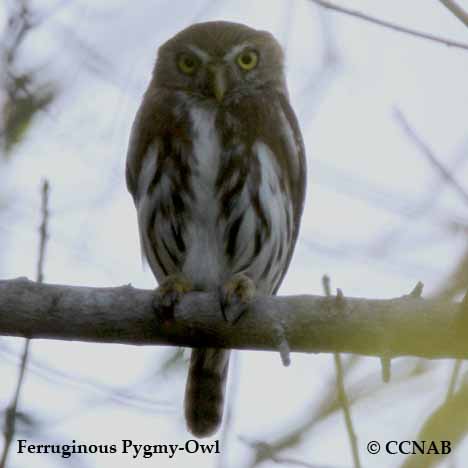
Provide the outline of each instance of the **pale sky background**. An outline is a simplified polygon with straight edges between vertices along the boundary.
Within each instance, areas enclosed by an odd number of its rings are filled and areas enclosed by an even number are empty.
[[[349,296],[388,298],[407,294],[420,279],[425,285],[425,295],[435,291],[449,275],[466,245],[466,239],[449,228],[454,222],[467,223],[467,205],[455,191],[440,184],[439,176],[394,118],[398,108],[421,138],[447,167],[456,166],[456,178],[468,191],[468,52],[404,35],[336,13],[326,12],[306,0],[170,0],[69,0],[28,38],[22,50],[26,65],[44,65],[45,78],[58,79],[63,93],[39,118],[8,164],[0,160],[0,196],[5,207],[0,214],[0,277],[36,276],[41,179],[50,180],[50,235],[45,266],[45,281],[71,285],[155,287],[151,273],[141,268],[135,211],[124,181],[124,164],[129,131],[154,62],[158,45],[193,22],[221,19],[240,22],[271,31],[285,47],[289,88],[305,139],[308,163],[308,190],[301,232],[294,258],[280,294],[322,293],[321,278],[325,272]],[[185,370],[155,377],[159,364],[174,351],[169,348],[120,346],[46,341],[32,343],[32,356],[20,407],[45,423],[43,434],[34,443],[118,443],[122,439],[132,439],[137,443],[183,443],[192,437],[185,431],[182,409]],[[53,467],[57,466],[108,467],[147,466],[172,467],[248,467],[253,452],[240,438],[268,442],[305,417],[328,394],[334,375],[332,355],[292,355],[292,366],[284,369],[276,353],[242,352],[232,362],[229,398],[233,413],[222,461],[214,457],[178,454],[171,460],[161,455],[135,461],[124,455],[73,457],[65,461],[58,456],[11,455],[9,466]],[[379,384],[380,367],[378,358],[363,358],[345,383],[359,385],[368,375],[379,391],[351,406],[363,467],[395,467],[403,462],[404,456],[367,455],[366,442],[414,439],[427,415],[445,398],[452,361],[431,362],[428,372],[398,383],[398,375],[414,365],[415,359],[395,359],[395,376],[390,385]],[[405,26],[468,43],[468,30],[436,0],[345,1],[335,2]],[[335,413],[306,434],[301,444],[283,455],[297,460],[332,467],[352,467],[351,453],[341,413]],[[22,340],[0,339],[0,407],[5,407],[13,395]],[[460,444],[451,460],[461,466],[468,457],[468,443]],[[58,0],[35,1],[39,11],[51,10]],[[433,198],[435,203],[420,216],[417,209]],[[324,68],[324,54],[331,47],[334,59]],[[0,28],[5,22],[4,4],[0,4]],[[467,10],[468,0],[457,0]],[[261,467],[280,466],[268,461]]]

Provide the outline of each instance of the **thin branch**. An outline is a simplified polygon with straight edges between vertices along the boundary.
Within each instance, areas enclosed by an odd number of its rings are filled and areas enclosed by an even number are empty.
[[[322,392],[318,401],[314,399],[304,406],[301,417],[292,424],[287,433],[279,435],[268,442],[269,452],[263,451],[261,444],[258,448],[254,446],[255,452],[253,461],[248,467],[260,466],[265,460],[271,460],[272,456],[278,457],[287,450],[293,450],[300,445],[317,426],[336,412],[340,410],[340,404],[338,400],[338,395],[331,394],[331,389],[335,384],[335,379],[333,375],[333,379],[327,378],[324,392]],[[371,398],[378,398],[384,388],[375,372],[371,372],[352,381],[348,387],[349,400],[352,405],[361,401]],[[395,367],[396,372],[392,384],[399,384],[420,376],[429,371],[431,367],[428,360],[414,360],[408,369],[406,360],[399,360]],[[348,355],[343,361],[343,371],[345,377],[362,361],[358,355]]]
[[[48,239],[48,228],[49,212],[48,208],[49,196],[49,184],[48,180],[44,180],[42,186],[42,192],[41,215],[42,221],[39,229],[40,235],[39,252],[37,268],[37,282],[42,283],[44,275],[43,273],[46,248],[46,244]]]
[[[338,398],[344,414],[346,427],[351,446],[354,465],[356,468],[360,468],[361,466],[359,454],[357,438],[352,421],[349,404],[344,384],[343,369],[340,353],[334,353],[334,359],[336,371],[337,382]]]
[[[351,16],[355,18],[381,26],[385,28],[400,32],[417,38],[424,39],[451,47],[453,47],[468,50],[468,44],[456,41],[446,38],[415,30],[368,15],[361,12],[343,7],[324,0],[308,0],[324,8]]]
[[[415,439],[422,441],[449,441],[453,449],[450,454],[439,451],[433,451],[425,455],[419,453],[415,455],[409,455],[400,466],[403,468],[429,468],[433,466],[441,464],[442,459],[446,460],[448,456],[453,456],[454,452],[453,448],[458,447],[466,435],[468,430],[468,381],[464,379],[459,388],[450,399],[443,402],[431,413],[423,423],[421,429]]]
[[[460,359],[456,359],[458,360],[455,360],[453,368],[451,374],[449,385],[446,396],[446,402],[448,402],[453,396],[455,392],[456,385],[458,380],[461,368],[462,362],[464,362]]]
[[[27,339],[24,346],[18,378],[13,400],[6,410],[5,415],[5,420],[4,435],[5,441],[2,456],[0,463],[0,468],[5,468],[11,446],[12,441],[15,433],[16,419],[18,404],[24,378],[27,360],[28,360],[30,340]]]
[[[268,460],[280,465],[285,465],[283,464],[299,466],[306,468],[329,468],[322,465],[311,464],[304,461],[286,457],[277,457],[276,448],[265,442],[256,440],[251,440],[243,436],[238,436],[239,440],[248,447],[254,450],[256,457],[249,466],[249,468],[253,468],[261,464],[264,460]]]
[[[5,468],[12,441],[15,433],[16,419],[20,395],[23,386],[24,378],[29,356],[30,348],[30,339],[26,339],[23,350],[18,378],[13,399],[6,411],[5,425],[4,432],[5,442],[2,455],[0,462],[0,468]],[[45,250],[47,238],[48,212],[48,195],[49,185],[47,180],[45,180],[42,187],[41,208],[42,221],[39,229],[40,235],[39,254],[38,258],[37,279],[38,284],[43,282],[43,267],[45,255]]]
[[[288,296],[255,296],[242,318],[234,325],[223,321],[217,293],[192,292],[184,296],[175,309],[173,320],[161,321],[152,306],[154,291],[140,290],[128,285],[112,288],[97,288],[39,284],[23,278],[0,281],[0,335],[143,345],[165,345],[277,351],[277,325],[280,321],[292,352],[341,352],[374,356],[390,355],[394,357],[408,355],[429,358],[468,358],[468,326],[464,326],[460,316],[460,304],[442,299],[418,299],[407,295],[397,298],[385,300],[346,297],[342,300],[310,295]]]
[[[352,421],[349,403],[344,383],[344,375],[342,362],[340,353],[334,352],[334,360],[336,375],[336,384],[339,402],[343,411],[348,437],[352,452],[354,467],[359,468],[361,467],[357,439]],[[326,274],[322,278],[323,289],[326,297],[331,299],[331,292],[330,279]],[[344,300],[341,290],[337,290],[341,292],[337,295],[337,299]]]
[[[111,386],[89,380],[84,380],[80,377],[49,367],[37,361],[30,354],[28,362],[28,373],[34,375],[43,381],[49,384],[63,387],[63,392],[67,391],[66,387],[82,389],[88,392],[90,396],[87,400],[73,407],[69,407],[67,412],[63,414],[49,414],[45,417],[36,419],[36,423],[47,425],[48,430],[52,430],[53,426],[57,426],[76,416],[77,412],[81,415],[88,411],[93,411],[97,407],[109,404],[123,405],[147,414],[167,412],[172,410],[171,404],[169,400],[156,399],[145,394],[145,388],[154,383],[154,374],[146,375],[137,382],[133,382],[122,388],[117,389]],[[0,357],[11,366],[19,366],[20,360],[13,350],[0,348]]]
[[[445,7],[467,27],[468,27],[468,13],[453,0],[439,0]]]
[[[436,169],[444,179],[450,182],[450,186],[468,203],[468,193],[461,184],[457,181],[455,177],[439,160],[434,154],[430,147],[419,137],[414,129],[413,129],[404,115],[397,107],[394,111],[395,118],[405,133],[416,145],[427,159]]]

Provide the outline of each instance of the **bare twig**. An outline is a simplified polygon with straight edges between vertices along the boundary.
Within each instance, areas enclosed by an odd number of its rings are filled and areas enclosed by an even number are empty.
[[[430,213],[432,225],[440,224],[440,220],[440,216],[436,213],[437,207],[437,203],[441,196],[444,188],[449,182],[438,173],[437,176],[431,184],[427,187],[425,196],[420,201],[408,203],[413,207],[401,211],[401,216],[406,218],[404,223],[400,223],[396,226],[393,225],[388,229],[374,241],[371,250],[383,254],[388,252],[390,248],[393,248],[409,229],[411,224]],[[468,148],[468,136],[465,142],[461,143],[456,151],[456,155],[447,162],[447,170],[453,174],[461,170],[463,166],[467,161],[466,153]],[[444,230],[447,224],[453,224],[453,218],[457,217],[452,215],[452,221],[444,214],[447,219],[442,222]],[[386,260],[390,257],[385,256]]]
[[[14,434],[15,434],[16,419],[18,404],[24,378],[27,360],[28,360],[30,340],[28,338],[25,343],[22,355],[20,368],[17,382],[14,395],[13,400],[7,408],[5,414],[5,420],[4,435],[5,441],[2,456],[0,463],[0,468],[5,468]]]
[[[451,375],[449,386],[447,392],[446,398],[446,402],[452,398],[455,392],[456,385],[458,380],[461,368],[462,363],[463,361],[459,359],[458,359],[456,360],[455,360]]]
[[[310,432],[319,424],[341,409],[337,394],[331,395],[329,391],[321,392],[319,402],[314,399],[305,406],[302,412],[302,417],[295,422],[286,434],[282,434],[268,441],[269,452],[264,451],[262,446],[253,446],[255,453],[253,460],[249,468],[260,466],[267,460],[271,459],[273,454],[276,460],[284,451],[294,449],[304,441]],[[351,405],[369,398],[376,398],[384,390],[377,376],[373,371],[348,384],[348,397]],[[413,378],[419,377],[429,371],[431,367],[429,361],[415,360],[408,369],[406,360],[400,360],[395,366],[395,375],[392,383],[401,383]],[[345,377],[362,361],[358,355],[347,355],[343,361],[343,373]],[[334,386],[337,378],[333,375],[333,379],[328,379],[325,388],[330,388]],[[240,438],[244,443],[246,438]],[[251,447],[251,443],[245,442]]]
[[[466,435],[468,430],[468,381],[466,380],[461,383],[459,388],[450,399],[443,402],[431,413],[423,423],[416,440],[424,441],[450,441],[452,449],[451,454],[441,451],[433,451],[426,454],[409,455],[401,466],[401,468],[428,468],[440,464],[442,458],[445,460],[454,453],[453,447],[458,447]]]
[[[382,379],[384,383],[389,383],[391,378],[391,357],[387,356],[388,355],[384,355],[380,357],[381,365],[381,369]]]
[[[439,0],[446,8],[466,26],[468,27],[468,13],[453,0]]]
[[[0,468],[5,468],[10,448],[15,432],[17,410],[20,396],[23,385],[26,368],[30,350],[30,339],[26,339],[23,350],[18,378],[13,399],[6,411],[5,425],[4,432],[5,442],[2,455],[0,462]],[[43,266],[44,262],[47,237],[48,213],[48,193],[49,185],[47,180],[45,180],[42,187],[41,208],[42,220],[39,231],[40,233],[40,239],[38,263],[37,274],[37,282],[42,284],[43,278]]]
[[[29,7],[29,1],[25,0],[22,0],[16,3],[16,8],[9,16],[9,20],[6,25],[7,27],[3,43],[3,52],[5,61],[8,65],[11,64],[26,36],[29,31],[36,26],[32,18],[32,14]]]
[[[361,466],[359,455],[357,439],[351,417],[350,409],[348,400],[345,389],[343,375],[343,368],[340,353],[334,353],[334,359],[336,371],[337,381],[338,398],[344,414],[346,427],[352,451],[354,465],[356,468],[360,468]]]
[[[450,186],[468,203],[468,194],[462,185],[458,182],[454,176],[438,159],[426,143],[421,139],[410,125],[407,119],[399,109],[395,109],[394,114],[397,121],[408,137],[414,142],[421,152],[428,160],[439,172],[444,179],[450,182]]]
[[[454,270],[444,282],[441,286],[439,291],[437,291],[437,295],[442,298],[449,299],[449,300],[458,294],[462,293],[468,289],[468,242],[467,246]],[[467,318],[468,316],[468,312],[466,312]]]
[[[410,291],[410,296],[414,298],[422,298],[422,293],[424,288],[424,284],[420,281],[418,281],[418,282],[411,292]]]
[[[253,468],[260,464],[266,460],[272,461],[279,465],[292,465],[307,468],[328,468],[323,465],[312,464],[304,461],[286,457],[278,457],[276,447],[262,441],[254,440],[249,439],[243,436],[239,436],[239,440],[246,445],[255,451],[256,457],[249,466],[249,468]]]
[[[41,215],[42,221],[39,229],[40,235],[39,252],[37,268],[37,282],[42,283],[44,275],[43,273],[46,248],[46,244],[48,239],[48,223],[49,213],[48,206],[49,188],[49,184],[48,180],[44,180],[42,186],[42,192]]]
[[[331,292],[330,279],[328,275],[323,275],[322,278],[322,287],[324,291],[326,297],[330,298],[331,296]]]
[[[122,388],[117,388],[89,380],[84,380],[80,377],[57,370],[38,361],[30,354],[28,362],[28,374],[33,375],[48,384],[62,386],[64,393],[69,388],[77,388],[90,393],[91,397],[82,403],[70,408],[66,414],[50,414],[45,418],[40,419],[38,424],[46,424],[49,430],[53,430],[53,426],[57,426],[62,424],[78,414],[83,415],[105,405],[112,404],[124,405],[138,411],[148,414],[162,413],[172,410],[170,401],[145,396],[144,391],[146,386],[154,384],[154,373],[152,372],[141,379]],[[0,350],[0,357],[11,366],[18,366],[21,359],[14,350],[6,347]]]
[[[361,12],[343,7],[324,0],[308,0],[324,8],[351,16],[358,19],[368,22],[399,32],[415,37],[446,45],[447,46],[468,50],[468,44],[456,41],[446,38],[415,30],[393,23],[365,14]]]
[[[386,383],[390,382],[391,377],[391,373],[392,357],[389,353],[383,353],[380,359],[381,362],[382,376],[383,381]],[[416,299],[422,299],[422,293],[424,288],[424,284],[420,281],[418,282],[409,294],[409,297]]]
[[[344,375],[342,362],[340,353],[334,353],[334,359],[336,375],[336,384],[339,402],[343,411],[347,432],[351,447],[353,459],[354,467],[359,468],[361,467],[357,442],[357,438],[354,429],[352,421],[349,403],[344,384]],[[326,297],[331,298],[331,292],[330,279],[326,274],[322,278],[322,284]],[[338,302],[344,302],[344,297],[342,291],[339,289],[336,298]]]
[[[304,461],[291,458],[287,457],[279,457],[273,456],[272,459],[276,464],[281,465],[288,465],[297,466],[305,468],[330,468],[323,465],[319,465],[308,463]]]

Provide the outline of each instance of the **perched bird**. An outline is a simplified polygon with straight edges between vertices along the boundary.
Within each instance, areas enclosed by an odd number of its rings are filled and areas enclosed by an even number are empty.
[[[216,21],[195,24],[181,31],[160,47],[151,80],[133,124],[128,151],[126,173],[127,185],[136,206],[142,250],[159,284],[155,297],[157,308],[171,310],[183,294],[193,290],[218,291],[224,318],[234,323],[257,290],[261,294],[275,294],[287,270],[297,238],[305,191],[305,152],[297,120],[289,101],[284,72],[283,52],[279,44],[270,33],[232,22]],[[211,435],[221,423],[230,351],[214,349],[193,349],[191,359],[185,397],[185,412],[188,428],[195,435],[201,437]]]

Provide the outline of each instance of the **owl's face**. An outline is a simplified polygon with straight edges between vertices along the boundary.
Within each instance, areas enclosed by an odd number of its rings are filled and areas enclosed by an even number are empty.
[[[241,24],[220,21],[195,24],[180,32],[160,47],[153,77],[153,86],[184,92],[191,96],[210,101],[219,105],[242,96],[254,95],[267,87],[271,87],[286,93],[283,68],[283,55],[281,47],[270,33],[253,29]]]

